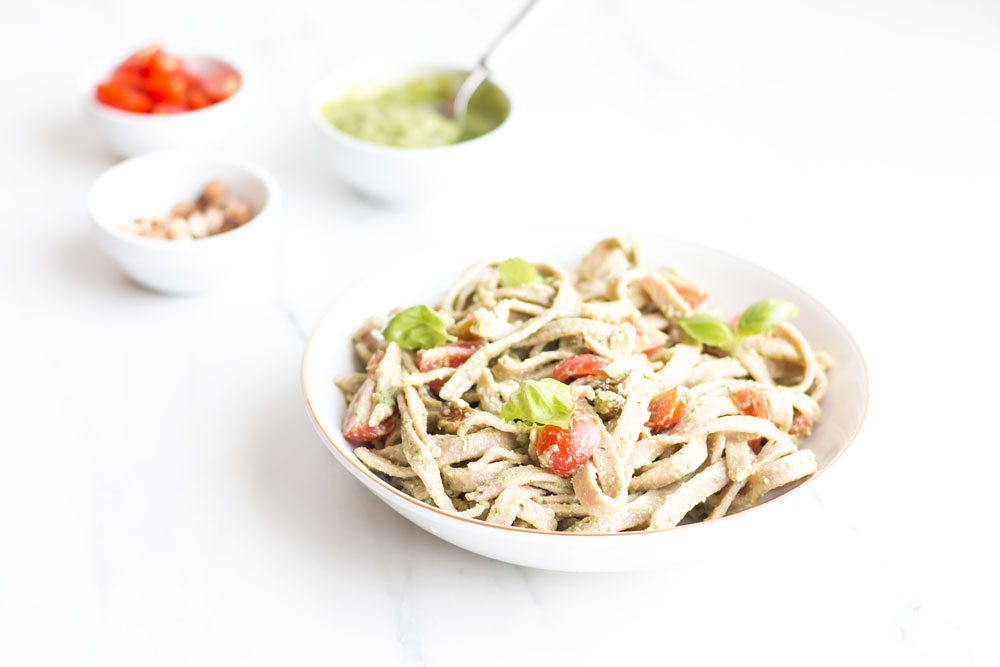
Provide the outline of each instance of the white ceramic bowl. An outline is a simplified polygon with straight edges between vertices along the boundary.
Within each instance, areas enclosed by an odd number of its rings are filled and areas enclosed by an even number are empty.
[[[200,292],[217,286],[234,274],[259,268],[270,256],[280,218],[280,192],[276,182],[264,169],[251,163],[220,154],[200,151],[167,151],[129,159],[107,170],[92,186],[88,202],[93,231],[99,244],[124,272],[143,285],[161,292],[179,294]],[[248,202],[255,214],[251,220],[236,229],[206,238],[177,241],[144,238],[121,229],[121,225],[139,217],[168,213],[177,202],[194,200],[206,184],[220,178],[230,194]]]
[[[514,113],[509,91],[502,83],[490,79],[507,98],[511,108],[507,118],[495,129],[477,138],[451,145],[423,148],[386,146],[358,139],[338,129],[323,116],[322,109],[324,104],[352,91],[357,86],[375,86],[403,81],[411,77],[465,71],[455,66],[420,67],[386,64],[367,64],[346,67],[328,76],[316,84],[308,95],[306,111],[320,135],[322,149],[342,179],[353,187],[377,199],[389,202],[402,203],[443,192],[450,188],[459,188],[476,178],[488,178],[505,149]]]
[[[581,232],[571,237],[555,232],[538,231],[531,243],[536,252],[526,256],[523,241],[435,252],[436,262],[426,262],[427,253],[415,252],[383,268],[344,294],[318,323],[307,346],[303,364],[304,394],[320,435],[336,459],[380,499],[411,522],[453,544],[482,555],[515,564],[565,571],[615,571],[677,564],[712,553],[722,553],[760,540],[777,539],[789,529],[784,509],[804,496],[793,487],[781,489],[759,506],[719,521],[687,525],[666,531],[611,534],[566,534],[492,525],[480,521],[455,517],[403,494],[369,471],[354,455],[352,446],[342,437],[340,426],[346,404],[331,378],[357,369],[350,342],[351,335],[365,318],[399,306],[436,303],[468,263],[483,256],[498,258],[517,255],[566,267],[574,266],[599,237]],[[828,350],[836,364],[830,375],[830,390],[823,404],[824,415],[805,444],[816,453],[820,471],[803,484],[811,485],[844,453],[861,428],[868,402],[868,379],[862,356],[853,339],[833,315],[804,291],[764,268],[726,253],[685,241],[636,233],[648,265],[677,267],[710,291],[713,304],[730,313],[764,297],[780,297],[796,303],[801,312],[795,322],[815,347]]]
[[[80,94],[86,115],[116,154],[127,157],[158,151],[184,148],[201,149],[214,147],[246,118],[252,98],[253,82],[246,70],[230,59],[198,54],[186,55],[180,52],[185,63],[195,70],[222,63],[233,67],[241,77],[241,85],[233,95],[218,103],[196,110],[167,114],[152,114],[123,111],[101,103],[96,99],[95,90],[98,83],[107,79],[116,66],[126,59],[129,54],[120,54],[99,60],[86,69],[80,79]]]

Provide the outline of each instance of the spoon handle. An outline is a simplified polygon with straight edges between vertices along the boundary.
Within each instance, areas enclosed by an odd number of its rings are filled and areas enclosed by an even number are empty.
[[[505,44],[509,43],[508,38],[524,20],[543,0],[529,0],[525,4],[508,25],[495,39],[478,61],[478,68],[483,68],[488,72],[490,69],[490,60],[499,52],[503,51]]]
[[[509,43],[509,38],[538,5],[542,4],[542,0],[528,0],[504,30],[495,38],[493,42],[480,58],[477,64],[469,73],[459,87],[455,94],[445,106],[445,114],[460,121],[464,120],[468,104],[472,95],[486,79],[490,77],[492,70],[491,62],[498,52],[502,52]],[[556,5],[556,0],[546,0],[547,5]],[[542,12],[534,12],[536,16]]]

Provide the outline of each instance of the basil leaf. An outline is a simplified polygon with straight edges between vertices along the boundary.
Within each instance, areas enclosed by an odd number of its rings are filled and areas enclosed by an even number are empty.
[[[536,282],[540,281],[541,277],[535,266],[520,258],[515,257],[503,261],[497,266],[499,273],[501,287],[511,287],[527,283]]]
[[[573,391],[570,386],[551,378],[545,378],[540,380],[527,380],[512,394],[501,410],[501,417],[508,421],[519,420],[536,424],[554,425],[563,428],[568,426],[575,406]]]
[[[787,319],[798,314],[798,308],[790,302],[775,298],[768,298],[753,304],[744,311],[738,323],[738,329],[739,335],[744,336],[763,334],[773,329]]]
[[[682,329],[693,338],[705,344],[721,347],[731,344],[735,338],[732,328],[720,318],[706,313],[697,313],[682,319],[679,323]]]
[[[456,340],[454,336],[448,334],[443,320],[429,308],[423,305],[418,305],[406,309],[395,315],[389,322],[383,331],[383,335],[386,340],[395,342],[401,347],[408,349],[416,349],[431,348],[447,341]]]

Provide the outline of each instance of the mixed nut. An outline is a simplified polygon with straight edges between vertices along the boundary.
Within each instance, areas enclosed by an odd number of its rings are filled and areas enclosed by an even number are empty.
[[[168,215],[138,218],[121,226],[125,231],[148,238],[170,240],[198,239],[230,231],[248,222],[252,217],[249,204],[245,201],[227,196],[226,188],[220,180],[213,180],[205,186],[198,198],[194,202],[187,201],[176,204]]]

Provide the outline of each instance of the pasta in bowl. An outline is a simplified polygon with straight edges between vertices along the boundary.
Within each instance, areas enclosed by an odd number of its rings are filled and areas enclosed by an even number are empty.
[[[601,553],[621,550],[625,541],[666,544],[666,535],[684,533],[686,524],[737,525],[732,518],[791,488],[831,464],[860,426],[867,399],[867,383],[860,355],[842,326],[808,296],[763,269],[699,246],[655,238],[641,242],[614,238],[580,250],[573,270],[563,255],[548,264],[532,264],[515,256],[450,270],[459,277],[436,302],[427,291],[414,306],[397,292],[384,317],[369,317],[350,335],[357,368],[352,370],[342,319],[360,304],[338,305],[337,326],[321,321],[307,351],[304,373],[307,396],[321,432],[351,470],[405,516],[457,545],[504,560],[557,569],[618,569],[644,565],[662,547],[639,547],[638,554],[610,564]],[[524,551],[526,542],[573,543],[573,557],[558,559]],[[335,345],[339,363],[313,363],[314,351]],[[821,407],[840,385],[831,429]],[[707,279],[735,271],[754,275],[727,282]],[[718,283],[725,302],[706,293]],[[820,330],[818,345],[804,331]],[[691,267],[690,277],[668,267]],[[322,400],[312,388],[326,382]],[[334,376],[342,397],[330,390]],[[330,342],[335,328],[341,341]]]

